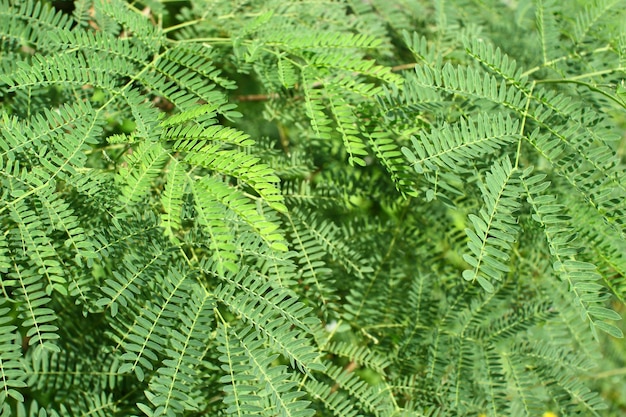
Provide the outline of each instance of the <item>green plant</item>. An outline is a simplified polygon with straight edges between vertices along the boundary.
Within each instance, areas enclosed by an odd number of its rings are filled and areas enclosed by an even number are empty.
[[[617,415],[625,409],[625,396],[591,380],[597,363],[620,365],[619,347],[607,350],[614,362],[602,360],[601,349],[623,336],[619,320],[626,296],[626,184],[624,175],[626,42],[624,0],[558,2],[554,0],[250,1],[214,0],[125,2],[97,0],[66,1],[62,12],[48,2],[1,0],[0,5],[0,164],[2,180],[0,254],[0,415],[101,415],[460,416]]]

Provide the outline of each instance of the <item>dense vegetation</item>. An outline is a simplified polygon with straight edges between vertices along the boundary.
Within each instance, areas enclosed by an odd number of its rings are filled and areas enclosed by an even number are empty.
[[[0,275],[0,416],[358,416],[619,416],[626,412],[626,350],[620,338],[626,293],[626,28],[626,0],[312,0],[70,1],[0,0]]]

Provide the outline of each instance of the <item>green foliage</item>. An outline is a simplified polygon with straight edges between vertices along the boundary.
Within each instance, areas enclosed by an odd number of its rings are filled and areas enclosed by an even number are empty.
[[[622,334],[626,295],[626,94],[626,1],[617,0],[557,2],[553,0],[251,1],[0,0],[0,416],[204,416],[458,416],[623,415],[626,409]]]

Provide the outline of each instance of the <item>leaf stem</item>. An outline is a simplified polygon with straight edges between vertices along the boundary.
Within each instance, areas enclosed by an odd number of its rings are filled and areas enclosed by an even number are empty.
[[[520,129],[520,137],[518,143],[514,168],[516,170],[519,166],[519,161],[521,153],[521,148],[522,140],[524,136],[525,123],[527,118],[529,106],[532,96],[533,91],[536,84],[534,80],[531,85],[530,91],[528,92],[526,104],[524,110],[522,121]]]
[[[192,20],[168,27],[162,30],[163,33],[166,34],[173,31],[189,26],[191,26],[202,22],[206,20],[205,18],[201,18],[193,20]]]
[[[562,79],[555,79],[537,80],[536,83],[551,84],[569,83],[581,85],[586,87],[590,90],[598,93],[604,96],[610,100],[618,104],[622,108],[626,109],[626,102],[614,96],[599,88],[595,85],[590,83],[578,80],[579,76],[574,78]]]
[[[612,49],[610,45],[605,46],[586,53],[585,52],[568,54],[569,55],[559,57],[547,62],[543,64],[532,68],[525,72],[521,74],[521,78],[522,77],[528,76],[542,69],[550,66],[558,62],[566,60],[573,58],[579,58],[583,57],[597,53],[604,52],[608,51]]]

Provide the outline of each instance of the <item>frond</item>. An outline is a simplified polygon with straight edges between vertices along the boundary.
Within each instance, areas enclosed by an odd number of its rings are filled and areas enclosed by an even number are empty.
[[[329,411],[336,417],[355,417],[361,415],[358,408],[353,405],[349,398],[349,396],[340,391],[332,389],[333,387],[323,382],[309,379],[304,382],[304,388],[307,390],[309,397],[323,404],[325,409]]]
[[[188,169],[187,165],[177,160],[172,160],[167,166],[168,172],[162,198],[161,200],[164,213],[161,217],[161,227],[163,227],[166,235],[176,241],[176,235],[181,227],[181,222],[183,207],[183,195],[185,194],[188,181]]]
[[[432,68],[425,66],[416,66],[416,86],[439,90],[451,94],[458,94],[471,97],[477,100],[485,100],[516,111],[524,115],[523,94],[516,86],[508,86],[505,80],[500,81],[494,76],[483,73],[471,67],[455,67],[449,63],[440,68]]]
[[[412,149],[404,146],[402,151],[417,174],[422,174],[426,171],[436,171],[441,168],[458,172],[465,163],[472,162],[486,155],[495,153],[503,146],[519,139],[518,122],[499,114],[492,116],[484,114],[468,120],[462,119],[456,125],[450,125],[446,123],[441,127],[429,133],[421,133],[419,140],[415,137],[411,138]]]
[[[542,342],[523,342],[514,346],[511,352],[517,355],[524,356],[544,365],[548,369],[558,370],[571,372],[575,370],[585,372],[592,370],[597,365],[584,355],[566,346],[560,346]]]
[[[24,397],[17,389],[26,387],[27,385],[24,381],[26,375],[20,361],[22,356],[21,351],[21,344],[17,342],[21,339],[16,331],[17,327],[12,324],[13,319],[10,317],[11,307],[6,306],[6,299],[0,297],[0,404],[3,404],[0,410],[2,414],[9,414],[9,397],[19,402],[24,402]]]
[[[421,346],[420,340],[424,337],[424,333],[430,332],[430,328],[436,320],[437,313],[435,304],[432,300],[431,296],[433,289],[433,281],[430,275],[419,271],[413,276],[411,288],[410,292],[408,296],[413,308],[412,314],[407,317],[402,341],[398,347],[398,356],[403,357],[414,354],[416,344]]]
[[[359,366],[363,366],[367,368],[375,371],[382,375],[385,375],[385,368],[389,367],[391,363],[389,359],[385,357],[379,352],[369,349],[365,346],[354,345],[343,342],[334,342],[326,347],[326,351],[333,354],[347,358],[352,362]]]
[[[162,234],[158,227],[158,220],[155,214],[151,212],[136,213],[123,219],[115,219],[114,217],[112,228],[104,228],[94,233],[94,238],[98,243],[98,248],[96,252],[100,257],[116,259],[120,259],[141,248],[138,252],[151,253],[153,246],[150,246],[153,241],[161,242],[160,238]]]
[[[51,417],[60,417],[60,414],[55,410],[48,407],[40,406],[36,400],[33,400],[30,404],[30,406],[26,406],[22,403],[18,404],[17,408],[20,415],[31,417],[38,417],[42,416]],[[64,411],[68,410],[64,407],[60,408]]]
[[[82,27],[86,27],[90,18],[89,13],[89,9],[91,6],[92,0],[78,0],[74,2],[74,9],[72,13],[73,20],[78,26]]]
[[[98,66],[98,61],[88,62],[80,53],[57,54],[48,56],[42,55],[36,55],[32,58],[32,62],[27,63],[20,61],[12,73],[1,75],[0,80],[9,86],[9,92],[28,94],[30,89],[36,89],[47,90],[55,86],[64,85],[71,89],[79,88],[85,85],[89,85],[102,90],[113,96],[120,92],[109,72],[110,67],[117,68],[116,62]],[[91,65],[97,65],[95,71]],[[119,75],[115,71],[113,75]]]
[[[327,52],[314,55],[311,59],[310,63],[318,68],[330,68],[359,73],[391,84],[402,85],[402,79],[399,75],[392,73],[390,68],[385,66],[377,65],[371,60],[366,60],[343,53],[333,52]]]
[[[208,48],[199,44],[186,44],[175,48],[169,49],[168,53],[163,56],[163,59],[169,61],[169,65],[176,64],[176,68],[185,68],[190,74],[194,74],[197,77],[209,81],[213,84],[229,90],[237,88],[233,81],[221,76],[222,71],[218,69],[213,61],[215,54]],[[213,101],[208,103],[215,104]]]
[[[414,27],[411,22],[418,16],[425,13],[425,6],[418,3],[404,1],[397,4],[387,2],[383,0],[373,0],[371,3],[371,8],[377,18],[382,20],[388,22],[397,33],[408,29]]]
[[[499,48],[490,43],[480,40],[473,39],[471,44],[466,46],[467,53],[474,59],[483,65],[493,73],[504,79],[511,85],[515,85],[518,89],[528,91],[528,87],[527,76],[522,75],[522,69],[518,67],[516,61],[510,57]]]
[[[346,392],[357,401],[359,408],[363,411],[379,416],[388,416],[393,415],[394,411],[397,411],[397,406],[392,397],[391,392],[383,390],[379,387],[369,385],[355,374],[347,371],[339,367],[329,365],[327,375],[335,381],[338,388]]]
[[[573,40],[575,44],[580,45],[589,40],[594,38],[602,32],[598,27],[612,19],[616,13],[620,14],[621,11],[619,6],[624,0],[595,0],[585,5],[584,9],[577,14],[573,32]]]
[[[122,203],[121,209],[125,210],[126,206],[135,205],[143,201],[146,196],[151,190],[154,181],[160,174],[164,166],[168,159],[169,154],[167,150],[158,142],[143,141],[133,150],[132,154],[127,154],[125,158],[126,166],[120,169],[118,174],[117,181],[121,187],[122,191],[121,203]]]
[[[331,259],[339,264],[346,271],[353,274],[362,279],[367,273],[372,272],[372,268],[368,265],[361,262],[361,257],[344,242],[337,238],[340,232],[336,225],[329,221],[320,221],[312,214],[302,211],[295,211],[292,213],[294,220],[297,219],[299,224],[306,228],[316,241],[321,245],[331,258]]]
[[[252,367],[244,350],[226,323],[222,323],[218,328],[216,335],[217,349],[221,354],[218,359],[223,363],[222,368],[226,373],[220,378],[220,383],[224,384],[224,390],[226,394],[223,400],[227,407],[225,411],[230,415],[262,415],[263,407],[262,398],[256,393],[258,381],[253,374]]]
[[[272,248],[278,250],[286,250],[284,239],[276,230],[278,226],[266,218],[258,207],[247,197],[243,193],[236,189],[228,186],[214,177],[207,176],[194,185],[195,196],[201,201],[206,201],[207,197],[211,198],[214,204],[219,203],[233,212],[253,230]],[[273,187],[270,182],[265,182],[269,187]],[[282,196],[278,194],[277,197],[282,200]],[[268,168],[267,172],[271,172]]]
[[[597,348],[595,334],[589,330],[587,319],[588,318],[581,314],[580,306],[576,302],[572,302],[572,295],[567,285],[561,281],[552,279],[541,284],[545,287],[547,293],[556,300],[559,307],[554,318],[545,324],[542,333],[546,335],[545,340],[555,346],[570,346],[583,358],[587,361],[589,368],[596,366],[597,362],[601,360],[601,353]],[[576,368],[576,361],[573,359],[574,368]]]
[[[626,254],[621,248],[623,244],[623,240],[619,237],[607,232],[604,220],[595,209],[579,202],[572,202],[574,209],[570,211],[573,224],[576,224],[581,232],[579,236],[586,242],[580,246],[590,249],[589,250],[598,261],[597,266],[606,287],[609,288],[615,297],[622,302],[626,302]]]
[[[155,242],[147,242],[142,245],[144,252],[140,254],[133,251],[126,254],[124,258],[113,265],[112,273],[112,277],[106,280],[101,289],[102,293],[102,297],[97,301],[97,305],[106,310],[110,310],[111,317],[115,317],[120,309],[133,305],[134,299],[142,294],[146,289],[147,283],[152,275],[158,271],[167,262],[166,255],[169,249],[159,241]]]
[[[389,35],[388,31],[385,27],[385,20],[381,19],[375,7],[371,4],[353,0],[347,0],[347,6],[351,11],[362,23],[360,32],[372,35],[376,38],[384,41],[383,46],[388,44]]]
[[[503,312],[502,316],[493,321],[482,326],[477,330],[478,338],[489,343],[497,343],[502,340],[511,338],[512,336],[521,332],[537,324],[545,322],[555,315],[554,309],[548,302],[526,305],[521,308],[511,309]]]
[[[14,242],[14,247],[21,249],[11,261],[13,270],[22,269],[21,265],[17,268],[16,259],[28,259],[29,268],[23,271],[29,279],[30,283],[35,285],[36,275],[41,276],[43,289],[48,296],[55,290],[63,294],[67,294],[67,282],[63,273],[63,264],[50,236],[45,232],[44,225],[37,217],[37,212],[21,201],[16,204],[10,211],[10,216],[17,228],[13,227],[9,229],[12,233],[8,235]],[[26,288],[20,278],[20,286],[25,292]]]
[[[600,416],[599,411],[608,408],[604,401],[597,393],[592,391],[579,380],[575,380],[568,376],[557,379],[554,385],[549,388],[552,393],[552,397],[558,405],[562,412],[569,414],[579,412],[587,413],[596,416]]]
[[[361,77],[351,78],[353,77],[347,77],[335,76],[331,78],[332,85],[347,93],[351,96],[355,96],[370,99],[376,98],[377,95],[382,91],[382,87],[377,84],[378,83],[367,82]]]
[[[538,380],[535,374],[528,371],[524,364],[527,363],[519,357],[514,355],[505,355],[505,361],[508,380],[510,381],[514,395],[508,406],[507,413],[514,415],[541,415],[544,411],[544,401],[536,387]]]
[[[196,214],[196,221],[203,229],[209,237],[208,247],[212,250],[212,257],[216,263],[215,267],[218,273],[224,273],[226,270],[236,272],[239,268],[237,261],[237,255],[235,251],[234,236],[232,231],[224,220],[226,217],[226,208],[217,202],[215,196],[208,193],[206,186],[204,188],[199,181],[192,183],[192,193],[194,197],[194,206]],[[225,184],[221,184],[221,188],[226,188],[226,192],[225,196],[236,193],[236,191],[228,188]],[[217,183],[218,180],[205,177],[204,181],[205,185],[210,184]],[[208,191],[212,191],[210,187]]]
[[[246,264],[253,265],[255,270],[254,274],[261,280],[270,283],[273,287],[288,289],[290,294],[297,292],[298,280],[298,275],[297,266],[294,259],[295,252],[291,251],[286,253],[281,250],[276,250],[268,247],[262,239],[249,233],[241,233],[236,242],[237,250]],[[276,224],[280,224],[279,216],[275,213],[267,212],[268,220]]]
[[[559,30],[557,25],[555,16],[557,3],[553,0],[534,0],[535,7],[536,25],[538,30],[539,40],[541,47],[542,57],[542,64],[549,65],[551,61],[557,54],[560,49],[559,42]]]
[[[549,246],[553,262],[553,270],[568,286],[573,302],[578,308],[582,316],[589,321],[593,334],[597,337],[596,328],[621,338],[621,330],[605,320],[620,320],[619,314],[603,306],[602,286],[595,282],[601,278],[593,264],[587,262],[576,260],[577,250],[571,226],[567,225],[564,207],[556,203],[556,198],[552,195],[544,195],[543,193],[551,183],[544,181],[545,175],[540,174],[529,177],[530,171],[522,178],[522,185],[525,190],[528,203],[532,206],[533,218],[542,228]]]
[[[479,399],[472,395],[473,388],[462,382],[468,379],[473,372],[479,348],[472,341],[462,337],[451,339],[452,345],[450,352],[452,361],[451,366],[451,378],[448,396],[454,408],[466,413],[477,407],[475,404]]]
[[[55,342],[60,337],[57,333],[58,328],[55,323],[57,318],[54,310],[50,308],[49,304],[51,300],[46,294],[44,286],[39,275],[34,268],[25,269],[13,262],[12,270],[8,275],[8,281],[4,284],[14,286],[14,297],[20,304],[19,315],[22,321],[22,325],[26,330],[26,337],[28,341],[28,346],[35,349],[35,355],[43,355],[45,351],[54,352],[60,351]]]
[[[486,396],[486,409],[489,415],[498,416],[499,410],[506,409],[509,403],[509,398],[508,388],[506,383],[505,360],[497,350],[494,344],[488,343],[481,346],[480,356],[476,358],[487,366],[479,370],[481,375],[480,380],[484,382],[480,385],[483,385]]]
[[[616,370],[624,358],[620,317],[626,297],[626,173],[624,169],[625,47],[623,0],[557,2],[553,0],[307,0],[70,1],[0,0],[0,416],[148,416],[430,417],[618,415],[621,398]]]
[[[131,43],[142,49],[157,53],[162,41],[163,37],[159,30],[154,26],[148,23],[146,18],[135,10],[127,3],[120,0],[94,0],[96,11],[103,16],[97,16],[97,18],[105,17],[115,22],[121,27],[125,28],[128,33]]]
[[[295,32],[291,30],[275,30],[269,31],[264,35],[264,40],[271,45],[278,45],[287,50],[310,50],[323,51],[341,48],[357,48],[361,49],[370,48],[376,48],[381,45],[381,41],[375,37],[365,34],[358,34],[334,32],[321,32],[313,31]]]
[[[584,112],[574,104],[570,104],[570,100],[563,96],[548,93],[542,97],[542,102],[551,107],[540,112],[534,117],[542,126],[547,127],[546,121],[554,119],[553,112],[557,111],[563,116],[573,121],[567,125],[550,127],[547,134],[532,133],[529,139],[530,143],[546,158],[554,165],[556,170],[564,175],[573,188],[575,188],[588,203],[602,214],[606,221],[622,233],[626,225],[623,221],[626,205],[623,200],[626,195],[626,175],[615,153],[590,126],[602,123],[602,117],[590,110]],[[589,175],[589,169],[597,170],[598,175]]]
[[[162,134],[162,140],[167,141],[173,141],[172,147],[176,150],[184,151],[196,154],[200,157],[202,152],[206,152],[211,149],[216,144],[220,144],[224,145],[228,144],[240,147],[248,147],[255,143],[248,134],[241,131],[231,128],[215,124],[208,126],[201,124],[182,124],[192,120],[197,121],[199,117],[209,119],[206,124],[212,123],[215,116],[216,105],[197,106],[190,110],[171,116],[163,121],[162,125],[166,127],[171,127]]]
[[[171,336],[167,330],[174,320],[178,320],[180,312],[190,297],[188,290],[189,285],[188,280],[191,271],[185,271],[180,268],[172,268],[163,276],[154,277],[152,281],[158,281],[161,285],[156,287],[152,302],[147,304],[141,309],[131,325],[118,339],[118,345],[123,345],[126,352],[121,357],[122,363],[117,372],[123,373],[131,371],[135,373],[139,381],[143,381],[146,371],[152,371],[154,365],[158,360],[161,348]],[[122,330],[125,325],[126,317],[122,317],[120,324]]]
[[[285,365],[272,365],[277,356],[272,350],[263,346],[263,342],[257,338],[258,334],[250,326],[239,331],[226,327],[222,341],[229,339],[239,348],[234,350],[220,349],[221,352],[227,354],[220,357],[221,362],[232,363],[232,369],[237,370],[235,374],[222,378],[222,382],[231,383],[233,388],[229,403],[233,404],[229,409],[231,414],[241,415],[248,412],[257,413],[267,407],[280,416],[299,417],[313,416],[314,412],[309,406],[310,402],[302,399],[305,393],[296,388],[298,384],[292,373],[288,371]],[[256,396],[248,397],[249,388],[236,386],[238,381],[243,381],[247,386],[252,385],[258,396],[262,398],[263,408],[255,405]],[[240,406],[242,397],[251,399],[250,406]],[[244,360],[243,366],[239,366],[238,361]],[[250,375],[246,378],[241,375]]]
[[[92,266],[94,261],[100,259],[96,253],[96,242],[82,226],[79,218],[71,208],[71,203],[62,199],[52,199],[43,197],[39,199],[42,219],[46,220],[48,230],[52,230],[54,235],[63,239],[62,246],[58,245],[56,251],[61,259],[72,259],[79,268]],[[70,273],[66,283],[58,282],[52,285],[52,288],[61,293],[67,293],[77,298],[76,303],[81,303],[85,306],[88,305],[88,295],[91,291],[83,269]],[[65,267],[66,273],[70,271],[70,262],[61,263]],[[47,260],[48,265],[52,265],[52,261]]]
[[[228,175],[238,179],[253,189],[261,198],[265,202],[273,209],[282,212],[286,211],[286,207],[282,204],[283,199],[276,184],[279,180],[271,168],[264,164],[259,162],[258,157],[254,156],[235,150],[216,150],[220,146],[216,144],[211,147],[207,147],[199,153],[190,153],[185,160],[189,163],[195,165],[203,166],[224,175]],[[226,195],[223,188],[216,185],[219,190],[214,193]],[[228,201],[224,200],[223,203],[228,205]],[[264,228],[260,223],[260,229]]]
[[[383,89],[382,93],[377,96],[377,101],[384,118],[391,123],[406,123],[413,122],[415,119],[423,125],[429,124],[429,122],[423,113],[430,111],[438,111],[451,104],[448,97],[444,97],[444,94],[431,86],[422,82],[418,77],[416,73],[410,73],[405,76],[404,82],[401,88],[392,85]],[[421,115],[415,118],[415,113]]]
[[[73,21],[66,15],[53,9],[50,5],[37,1],[29,0],[18,3],[13,3],[9,0],[4,0],[0,5],[0,33],[2,33],[3,43],[8,38],[17,44],[24,42],[31,43],[41,48],[47,47],[49,43],[48,35],[52,35],[69,31]]]
[[[233,277],[223,276],[224,283],[215,291],[216,297],[227,306],[232,312],[255,327],[257,336],[267,341],[269,345],[284,355],[289,361],[292,367],[296,367],[303,372],[310,373],[315,370],[324,370],[323,366],[319,363],[318,352],[313,347],[308,339],[304,337],[303,331],[308,333],[312,327],[318,323],[317,319],[306,316],[310,309],[300,302],[292,295],[279,288],[273,288],[267,283],[260,282],[257,277],[249,275],[245,278],[241,272]],[[262,298],[261,294],[268,294]]]
[[[11,266],[10,261],[8,243],[6,239],[5,235],[0,235],[0,273],[6,273]]]
[[[404,195],[416,196],[412,186],[412,182],[399,146],[394,140],[390,138],[388,133],[384,132],[376,132],[371,134],[367,134],[368,142],[373,151],[380,162],[385,168],[390,176],[397,190]]]
[[[296,87],[297,84],[300,79],[298,71],[296,67],[292,61],[287,58],[283,54],[279,54],[277,57],[278,75],[277,73],[278,79],[282,87],[289,89]]]
[[[472,214],[468,215],[474,230],[467,228],[466,232],[468,237],[468,247],[471,253],[463,255],[463,259],[472,267],[463,272],[463,279],[470,281],[476,281],[487,291],[491,293],[494,289],[492,280],[501,281],[504,273],[509,272],[509,267],[506,263],[511,257],[506,251],[511,249],[511,244],[515,241],[518,227],[513,213],[519,208],[520,204],[518,200],[522,193],[522,189],[516,176],[516,170],[507,157],[493,166],[491,171],[487,173],[485,183],[481,188],[485,205],[480,211],[480,217]]]
[[[171,332],[168,345],[164,353],[166,358],[162,361],[163,366],[157,370],[155,376],[150,380],[149,390],[144,393],[153,406],[139,405],[137,406],[149,416],[175,416],[186,410],[199,410],[199,402],[197,398],[202,395],[197,392],[198,378],[197,365],[201,361],[207,340],[212,328],[212,310],[214,306],[214,300],[202,287],[195,285],[188,300],[188,304],[179,316],[182,325]]]
[[[299,267],[299,277],[302,281],[306,290],[304,296],[308,299],[316,302],[325,314],[329,314],[331,310],[337,309],[336,303],[338,298],[333,292],[333,286],[332,271],[328,266],[324,259],[326,252],[323,245],[316,239],[310,228],[298,221],[298,217],[292,216],[288,212],[286,216],[289,223],[293,247],[297,252],[297,260]]]
[[[82,409],[81,402],[91,399],[90,394],[100,392],[105,392],[124,387],[123,375],[118,371],[119,362],[116,357],[101,347],[102,334],[98,334],[96,340],[87,328],[80,329],[85,336],[82,340],[88,350],[82,350],[76,346],[65,346],[62,351],[38,357],[29,353],[22,364],[25,369],[28,385],[33,391],[51,393],[70,409],[75,406]],[[81,386],[82,390],[75,390],[76,386]],[[84,354],[88,351],[89,355]]]
[[[76,173],[76,170],[83,167],[86,161],[85,152],[98,142],[97,138],[101,133],[102,122],[98,120],[94,111],[89,104],[79,103],[59,108],[56,112],[45,109],[42,114],[37,114],[27,121],[11,122],[5,126],[0,143],[3,157],[12,160],[16,159],[40,166],[29,174],[21,177],[38,188],[43,188],[40,182],[45,179],[45,183],[49,184],[58,178],[66,180],[70,176]],[[39,180],[33,177],[41,176]]]
[[[360,137],[358,125],[358,120],[351,106],[337,94],[328,94],[329,109],[336,123],[336,130],[342,137],[345,148],[349,155],[348,159],[349,165],[353,165],[365,166],[365,161],[361,158],[369,153],[365,149],[365,145]]]
[[[99,70],[112,75],[123,74],[133,69],[139,68],[150,56],[149,51],[143,48],[138,48],[131,42],[127,39],[115,37],[100,31],[74,31],[64,31],[54,32],[50,34],[50,39],[55,47],[60,49],[73,48],[79,48],[85,55],[88,63],[93,66],[93,70]]]
[[[112,414],[120,412],[117,402],[113,395],[109,393],[102,392],[98,394],[92,394],[90,393],[85,395],[81,398],[73,402],[72,406],[65,404],[60,407],[60,412],[64,415],[69,415],[72,413],[71,409],[78,410],[91,410],[90,413],[97,417],[105,417]],[[55,413],[53,410],[51,414]]]
[[[314,86],[315,71],[306,67],[302,74],[303,90],[305,101],[305,112],[317,137],[324,139],[330,139],[330,133],[331,129],[328,125],[332,122],[324,113],[323,98],[323,90],[319,88],[313,88]]]
[[[436,67],[441,65],[441,56],[436,51],[433,45],[429,43],[425,36],[421,36],[416,32],[403,31],[403,40],[413,55],[416,60],[416,62],[425,65],[432,65]]]
[[[187,110],[202,102],[219,105],[220,113],[229,118],[237,118],[240,114],[232,110],[235,106],[227,103],[227,99],[224,93],[216,89],[217,85],[209,81],[213,78],[228,85],[227,81],[216,78],[214,74],[206,74],[202,71],[197,71],[186,68],[175,61],[171,61],[167,58],[177,59],[177,57],[169,57],[167,53],[154,66],[154,71],[143,75],[140,81],[149,89],[168,100],[181,110]],[[211,65],[211,61],[206,62],[201,66]]]

